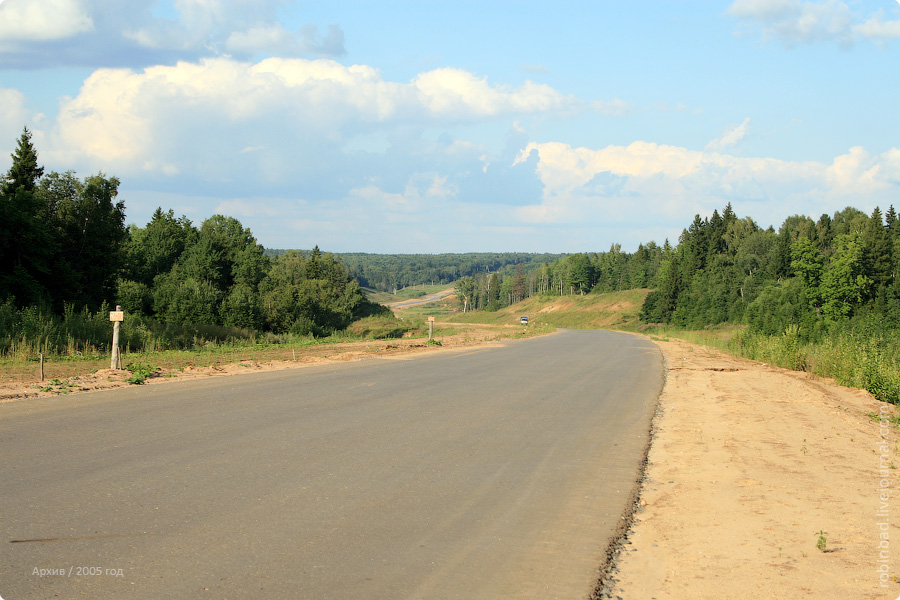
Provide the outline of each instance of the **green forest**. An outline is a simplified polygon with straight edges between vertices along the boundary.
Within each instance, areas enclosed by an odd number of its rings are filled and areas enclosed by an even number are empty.
[[[118,303],[129,314],[124,342],[133,349],[191,346],[198,338],[253,337],[256,331],[321,336],[345,329],[354,319],[390,311],[369,301],[341,261],[329,253],[288,251],[270,258],[251,232],[236,219],[216,214],[196,226],[189,220],[158,208],[147,226],[125,225],[125,203],[118,199],[119,180],[100,173],[79,180],[73,172],[44,174],[27,128],[18,141],[11,167],[0,187],[0,346],[6,348],[36,340],[42,352],[69,351],[80,344],[102,346],[108,336],[108,309]]]
[[[395,293],[398,289],[419,284],[449,284],[464,276],[472,276],[482,273],[500,273],[507,272],[518,264],[531,268],[541,264],[555,261],[563,256],[559,254],[539,254],[508,252],[502,253],[390,254],[342,253],[338,255],[343,263],[348,267],[350,273],[362,286],[381,291]]]
[[[721,214],[716,210],[709,219],[698,216],[682,233],[676,245],[641,244],[635,253],[622,252],[617,244],[607,252],[571,255],[526,271],[520,268],[512,275],[485,273],[459,279],[456,284],[464,310],[495,310],[537,294],[583,294],[652,287],[640,315],[643,322],[671,324],[694,329],[725,323],[745,324],[760,333],[779,334],[792,327],[800,340],[816,340],[829,331],[853,326],[895,330],[900,327],[900,222],[892,205],[884,215],[878,207],[869,215],[850,206],[832,216],[824,214],[817,220],[797,215],[788,217],[777,232],[771,227],[763,229],[749,217],[739,218],[728,204]]]

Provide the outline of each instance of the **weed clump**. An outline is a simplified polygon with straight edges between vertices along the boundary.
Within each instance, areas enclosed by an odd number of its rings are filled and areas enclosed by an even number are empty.
[[[159,367],[155,367],[139,362],[133,362],[126,365],[126,370],[130,371],[132,375],[124,380],[128,383],[138,385],[143,384],[147,378],[152,377],[156,372],[160,370]]]

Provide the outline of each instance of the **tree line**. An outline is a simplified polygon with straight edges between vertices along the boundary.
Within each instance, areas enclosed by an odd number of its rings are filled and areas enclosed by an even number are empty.
[[[543,254],[512,252],[504,253],[454,253],[432,254],[393,254],[339,253],[339,258],[347,266],[350,273],[362,286],[381,291],[393,293],[402,288],[422,284],[449,284],[462,277],[485,273],[501,272],[517,265],[536,265],[557,260],[564,255],[556,254]]]
[[[870,215],[852,206],[815,220],[798,214],[788,217],[777,231],[773,227],[761,228],[751,217],[737,217],[729,203],[721,213],[716,209],[707,219],[696,215],[692,223],[682,231],[677,244],[642,243],[634,253],[623,252],[616,243],[607,252],[574,254],[527,270],[520,267],[511,273],[481,273],[460,278],[456,284],[461,310],[497,310],[531,296],[542,294],[565,295],[603,292],[652,287],[640,312],[644,323],[660,323],[695,329],[723,323],[743,324],[762,334],[780,335],[793,326],[800,341],[814,341],[841,326],[900,329],[900,221],[893,205],[884,213],[876,207]]]
[[[620,244],[613,244],[607,252],[581,253],[564,256],[554,261],[517,265],[512,269],[490,273],[481,273],[460,278],[455,284],[460,309],[464,311],[473,310],[497,310],[536,295],[576,295],[654,287],[663,256],[670,248],[667,241],[662,248],[654,242],[640,245],[635,253],[623,252]]]
[[[26,127],[18,141],[11,168],[0,185],[0,301],[16,307],[41,306],[59,315],[72,305],[98,311],[103,306],[119,304],[129,313],[171,324],[203,324],[305,335],[323,335],[346,328],[356,318],[389,310],[369,302],[360,287],[337,257],[316,248],[306,256],[294,250],[270,258],[248,228],[232,217],[214,215],[196,226],[188,219],[158,207],[147,226],[125,226],[125,203],[118,198],[119,179],[99,173],[79,180],[73,172],[45,174]]]
[[[900,328],[900,223],[893,205],[884,214],[877,206],[869,216],[859,209],[848,207],[831,215],[823,214],[817,220],[799,215],[788,217],[777,232],[771,227],[763,230],[749,217],[739,218],[728,205],[720,215],[716,210],[708,220],[697,217],[681,235],[678,246],[667,251],[662,258],[655,291],[648,296],[641,315],[644,322],[659,322],[694,328],[728,322],[749,325],[752,330],[767,334],[780,334],[793,325],[800,340],[816,340],[830,330],[850,325],[877,324],[878,328]]]

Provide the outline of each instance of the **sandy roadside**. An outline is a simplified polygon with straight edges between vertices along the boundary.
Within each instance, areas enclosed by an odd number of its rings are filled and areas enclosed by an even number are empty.
[[[866,415],[895,408],[875,401],[868,393],[797,373],[730,357],[710,349],[675,340],[658,343],[668,362],[667,382],[661,398],[648,466],[632,529],[623,543],[604,597],[626,600],[678,599],[896,599],[900,593],[900,497],[894,499],[900,464],[900,431]],[[824,551],[816,546],[823,535]]]
[[[296,352],[288,348],[281,353],[286,355],[287,359],[259,360],[248,357],[242,358],[243,354],[254,355],[251,351],[235,350],[233,362],[211,365],[203,361],[203,355],[197,355],[197,363],[174,369],[159,368],[144,383],[151,385],[187,380],[307,367],[333,362],[344,362],[374,357],[383,358],[402,358],[410,354],[425,352],[444,352],[462,349],[475,345],[494,343],[502,337],[497,328],[473,327],[453,335],[441,336],[441,346],[427,345],[423,339],[411,338],[384,340],[371,340],[297,347]],[[0,403],[18,401],[34,398],[113,389],[130,386],[126,380],[132,373],[125,370],[100,369],[91,371],[89,366],[74,363],[69,367],[75,373],[60,375],[57,364],[47,370],[51,372],[42,383],[36,367],[29,370],[28,375],[10,375],[0,380]],[[516,333],[520,331],[518,327],[507,327]]]

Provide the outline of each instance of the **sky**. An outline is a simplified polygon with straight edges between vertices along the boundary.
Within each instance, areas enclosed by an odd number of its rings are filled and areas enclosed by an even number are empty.
[[[216,213],[236,217],[268,248],[319,248],[333,252],[408,253],[481,252],[595,252],[617,244],[630,253],[641,243],[674,243],[696,214],[706,217],[730,203],[737,215],[777,229],[792,214],[817,217],[852,206],[867,212],[900,204],[900,0],[573,1],[489,0],[372,1],[207,0],[0,0],[0,172],[8,170],[22,128],[27,126],[46,172],[74,170],[80,178],[97,173],[118,177],[129,223],[145,226],[158,206],[199,223]]]

